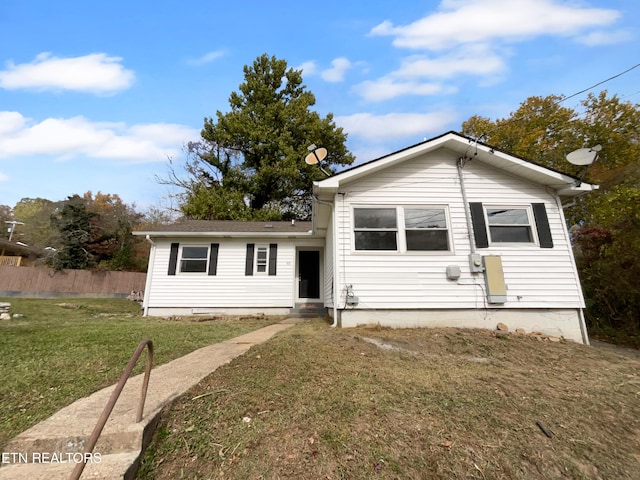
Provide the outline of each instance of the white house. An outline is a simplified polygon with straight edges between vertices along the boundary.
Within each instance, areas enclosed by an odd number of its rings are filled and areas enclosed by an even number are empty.
[[[576,178],[499,151],[455,133],[451,132],[342,172],[314,184],[313,218],[311,222],[264,222],[188,221],[151,231],[134,232],[152,242],[143,308],[148,315],[231,313],[287,314],[297,306],[315,304],[332,316],[335,325],[347,327],[370,323],[396,327],[449,326],[493,329],[498,321],[514,328],[557,334],[578,342],[588,342],[582,311],[584,301],[561,204],[596,188]]]

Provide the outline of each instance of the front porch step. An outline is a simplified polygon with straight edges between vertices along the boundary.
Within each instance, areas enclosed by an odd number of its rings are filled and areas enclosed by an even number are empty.
[[[292,317],[304,318],[308,318],[325,317],[327,314],[327,310],[325,306],[321,303],[296,303],[294,308],[290,309],[289,315]]]

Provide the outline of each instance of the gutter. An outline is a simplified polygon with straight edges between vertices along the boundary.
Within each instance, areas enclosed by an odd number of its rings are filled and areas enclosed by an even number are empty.
[[[143,316],[148,316],[149,303],[149,299],[151,288],[153,271],[153,267],[155,258],[156,244],[151,240],[150,235],[147,234],[145,238],[150,244],[151,246],[149,257],[149,266],[146,279],[145,285],[145,289],[143,301]]]
[[[266,237],[269,238],[273,237],[278,238],[282,237],[287,238],[297,238],[314,237],[314,232],[310,230],[305,232],[226,232],[196,232],[176,231],[172,232],[168,231],[161,231],[157,232],[151,231],[143,231],[131,232],[135,236],[145,236],[148,238],[151,234],[155,237],[209,237],[246,238]]]

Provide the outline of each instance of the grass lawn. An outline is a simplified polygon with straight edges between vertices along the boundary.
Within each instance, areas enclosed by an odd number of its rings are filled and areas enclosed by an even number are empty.
[[[273,318],[195,322],[170,320],[148,317],[143,319],[138,303],[116,299],[31,299],[12,298],[0,300],[11,302],[11,311],[25,316],[0,322],[0,450],[14,436],[76,400],[117,382],[139,342],[144,338],[150,338],[154,344],[154,365],[164,363],[197,349],[265,326],[278,320]],[[143,354],[133,374],[142,372],[147,358]]]
[[[332,329],[323,321],[313,321],[295,326],[220,368],[183,396],[163,416],[153,442],[145,454],[138,479],[505,479],[639,479],[640,465],[640,360],[605,349],[519,337],[497,338],[489,332],[451,329],[418,329],[396,330],[371,327]]]

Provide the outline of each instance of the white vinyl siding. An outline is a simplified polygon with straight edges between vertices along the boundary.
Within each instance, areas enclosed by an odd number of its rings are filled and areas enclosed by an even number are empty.
[[[152,275],[148,306],[152,308],[172,307],[195,308],[220,307],[293,307],[293,288],[295,261],[295,246],[292,240],[279,239],[275,241],[271,240],[260,244],[278,243],[277,275],[271,276],[265,274],[245,276],[245,267],[248,241],[240,239],[217,239],[219,246],[216,276],[209,276],[205,274],[167,275],[171,242],[179,242],[181,247],[202,245],[202,242],[194,239],[156,239],[156,248],[154,264],[148,275]]]
[[[483,274],[470,274],[468,256],[474,239],[468,230],[456,167],[457,156],[444,149],[413,159],[341,187],[341,195],[336,195],[338,239],[337,246],[339,289],[342,295],[339,301],[340,309],[344,307],[345,286],[350,284],[359,301],[358,309],[486,308]],[[542,248],[534,243],[494,243],[477,251],[482,255],[501,255],[508,290],[505,308],[574,308],[583,306],[583,299],[562,215],[557,206],[555,197],[543,187],[478,163],[470,162],[463,168],[468,200],[491,206],[526,206],[544,202],[554,243],[553,248]],[[426,207],[442,205],[447,207],[450,252],[415,252],[355,251],[354,246],[353,209],[368,206],[409,209]],[[458,281],[448,280],[446,274],[447,265],[458,265],[463,273]]]

